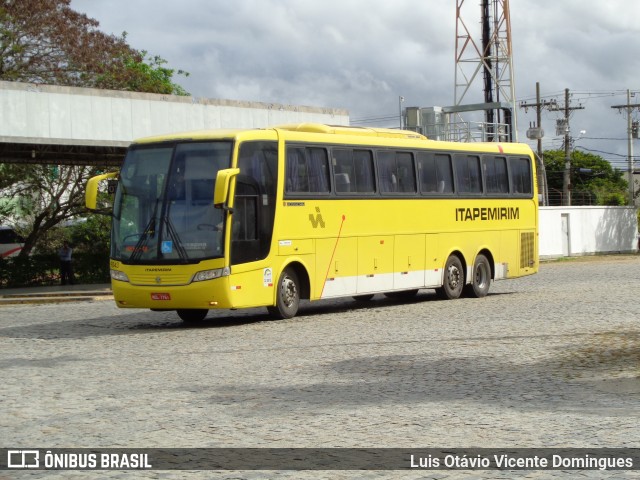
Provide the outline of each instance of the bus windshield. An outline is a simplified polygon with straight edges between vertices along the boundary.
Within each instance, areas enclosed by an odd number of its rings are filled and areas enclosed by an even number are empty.
[[[179,264],[196,263],[204,259],[223,256],[223,234],[225,226],[221,209],[214,209],[213,200],[215,179],[218,171],[229,167],[231,162],[232,141],[197,143],[192,142],[134,146],[129,149],[121,170],[119,183],[114,203],[111,250],[111,258],[127,264]]]

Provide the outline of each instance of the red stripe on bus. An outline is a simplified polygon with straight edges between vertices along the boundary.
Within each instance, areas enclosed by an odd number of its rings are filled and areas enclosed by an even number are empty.
[[[7,257],[13,254],[22,250],[22,247],[17,247],[15,248],[2,253],[1,256],[3,258]]]
[[[321,299],[324,291],[324,288],[326,284],[331,266],[337,247],[338,243],[340,239],[342,228],[346,217],[343,213],[342,218],[342,222],[341,222],[339,230],[331,257],[328,266],[327,272],[325,276],[325,280],[323,283],[323,285],[320,297]]]

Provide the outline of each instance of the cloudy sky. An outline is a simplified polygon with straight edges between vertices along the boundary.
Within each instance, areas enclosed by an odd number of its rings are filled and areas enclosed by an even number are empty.
[[[397,127],[400,95],[405,99],[403,106],[446,106],[454,104],[456,0],[182,0],[176,3],[153,0],[72,0],[72,8],[98,20],[103,32],[119,34],[126,30],[131,46],[165,58],[171,67],[190,71],[189,78],[176,78],[195,97],[247,100],[348,109],[352,124]],[[571,104],[586,107],[571,114],[571,129],[577,147],[599,151],[617,166],[626,167],[626,118],[610,106],[626,103],[626,88],[639,91],[632,104],[640,101],[640,2],[635,0],[511,0],[511,19],[517,101],[535,101],[535,82],[539,80],[543,97],[564,104],[564,88],[572,90]],[[555,135],[555,121],[562,115],[556,111],[543,113],[544,146],[560,148],[563,140]],[[479,30],[480,10],[478,0],[466,0],[462,17],[471,29]],[[527,141],[525,132],[535,113],[518,109],[519,141]],[[481,100],[482,86],[478,81],[469,97],[470,103]]]

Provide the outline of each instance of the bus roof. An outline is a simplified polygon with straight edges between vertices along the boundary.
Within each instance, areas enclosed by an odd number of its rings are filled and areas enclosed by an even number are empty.
[[[359,137],[358,143],[366,142],[367,137],[371,142],[375,139],[395,139],[412,143],[416,146],[423,142],[429,142],[431,148],[445,148],[449,150],[466,151],[477,151],[491,153],[501,153],[505,150],[512,154],[531,154],[530,146],[520,143],[487,143],[473,142],[467,143],[430,140],[426,137],[418,133],[406,130],[382,128],[374,128],[338,125],[330,125],[315,123],[300,123],[296,124],[286,124],[263,128],[249,129],[218,129],[184,132],[154,136],[135,140],[132,144],[145,144],[178,141],[202,141],[218,139],[235,139],[242,135],[253,136],[275,136],[276,131],[289,132],[296,134],[309,134],[332,135],[350,137]]]
[[[331,134],[392,138],[414,139],[427,140],[427,137],[415,132],[397,129],[375,128],[348,126],[339,125],[339,126],[311,123],[302,123],[298,124],[280,125],[273,128],[297,132]]]
[[[154,143],[158,142],[180,140],[201,140],[225,138],[233,138],[241,133],[272,130],[282,130],[303,133],[314,133],[340,135],[348,135],[355,136],[427,140],[427,137],[417,133],[409,131],[396,129],[374,128],[358,127],[339,125],[328,125],[316,123],[300,123],[296,124],[277,125],[260,129],[221,129],[183,132],[147,137],[136,140],[132,143],[139,144]]]
[[[146,137],[134,140],[131,144],[145,144],[166,142],[175,141],[185,141],[189,140],[198,141],[216,139],[233,139],[240,133],[248,130],[244,129],[214,129],[210,130],[189,131]]]

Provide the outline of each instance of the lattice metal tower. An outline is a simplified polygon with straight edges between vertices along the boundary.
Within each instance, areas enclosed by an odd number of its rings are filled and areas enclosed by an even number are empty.
[[[456,15],[455,108],[458,112],[485,111],[484,118],[489,140],[504,141],[506,136],[511,141],[517,141],[515,93],[511,40],[511,27],[508,0],[480,0],[481,20],[479,30],[476,23],[465,21],[463,14],[477,22],[477,13],[472,16],[469,8],[465,8],[465,0],[457,0]],[[478,94],[480,90],[471,88],[482,82],[482,97]]]

